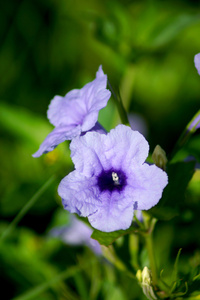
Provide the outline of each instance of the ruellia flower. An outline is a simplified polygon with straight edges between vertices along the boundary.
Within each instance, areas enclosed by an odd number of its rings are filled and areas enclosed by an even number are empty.
[[[48,118],[51,124],[55,126],[54,130],[49,134],[40,146],[39,150],[33,154],[33,157],[38,157],[45,153],[51,151],[59,144],[66,140],[70,140],[79,135],[92,129],[96,130],[100,129],[97,122],[99,111],[106,106],[109,99],[112,93],[106,88],[107,84],[107,75],[105,75],[102,69],[102,66],[100,66],[96,74],[96,78],[91,82],[87,84],[81,89],[75,89],[69,92],[63,97],[59,96],[55,96],[52,100],[49,106],[47,113]]]
[[[52,229],[50,233],[52,236],[60,238],[63,242],[69,245],[74,246],[86,246],[90,248],[96,255],[101,255],[102,253],[100,244],[95,240],[91,238],[92,233],[92,229],[86,224],[83,222],[79,220],[74,216],[71,215],[70,220],[68,225]]]
[[[194,59],[194,63],[198,73],[200,76],[200,53],[199,53],[195,55]]]
[[[134,210],[147,210],[156,205],[161,197],[164,187],[168,184],[168,179],[166,173],[158,167],[144,163],[148,155],[149,147],[148,143],[142,135],[138,132],[125,125],[118,125],[115,129],[111,130],[107,135],[94,132],[88,132],[83,136],[73,139],[70,146],[72,159],[75,165],[75,170],[65,177],[61,182],[58,188],[58,192],[62,199],[64,208],[72,213],[76,213],[82,216],[87,217],[91,225],[95,228],[105,232],[109,232],[130,227],[133,217]]]

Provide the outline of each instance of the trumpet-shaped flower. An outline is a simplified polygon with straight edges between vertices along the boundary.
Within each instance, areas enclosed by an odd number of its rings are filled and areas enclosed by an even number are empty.
[[[109,99],[111,95],[110,91],[106,89],[107,81],[107,77],[104,73],[101,66],[100,66],[96,74],[96,78],[91,82],[87,84],[81,89],[75,89],[69,92],[63,97],[59,96],[55,96],[51,102],[48,109],[47,114],[49,120],[55,127],[53,131],[49,134],[40,146],[39,150],[33,154],[33,157],[38,157],[45,153],[51,151],[59,144],[66,140],[70,140],[84,132],[88,131],[92,129],[95,130],[98,125],[97,120],[99,111],[106,106]]]
[[[147,210],[157,204],[162,195],[163,189],[167,185],[168,179],[166,173],[154,165],[149,165],[144,162],[148,156],[149,146],[144,137],[138,132],[124,125],[119,125],[106,135],[95,132],[88,132],[83,136],[73,139],[70,146],[72,159],[75,165],[75,170],[65,177],[59,185],[58,192],[62,199],[64,208],[72,213],[76,213],[82,216],[87,217],[91,225],[95,228],[102,231],[109,232],[130,227],[133,217],[134,209],[141,210]]]

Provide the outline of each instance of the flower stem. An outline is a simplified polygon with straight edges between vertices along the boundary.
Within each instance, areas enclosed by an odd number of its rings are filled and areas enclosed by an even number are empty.
[[[146,229],[146,231],[144,235],[147,249],[150,264],[150,268],[152,273],[152,277],[153,285],[156,285],[157,283],[158,278],[157,277],[157,268],[155,258],[155,253],[153,243],[153,232],[157,219],[153,218],[149,218],[149,215],[148,215],[143,212],[144,221]]]
[[[156,285],[157,281],[157,268],[155,260],[154,250],[153,249],[153,245],[152,232],[149,233],[148,232],[145,238],[146,244],[146,245],[148,253],[150,264],[150,268],[152,273],[152,277],[153,285]]]
[[[126,125],[130,126],[127,114],[125,109],[123,105],[122,98],[121,100],[120,94],[117,95],[113,89],[111,84],[110,83],[108,79],[108,85],[111,91],[115,101],[121,121],[124,125]]]

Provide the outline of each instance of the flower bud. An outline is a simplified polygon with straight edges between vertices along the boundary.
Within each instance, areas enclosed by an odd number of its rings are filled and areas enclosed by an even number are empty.
[[[153,300],[157,299],[157,298],[153,290],[152,284],[152,280],[151,271],[145,266],[143,270],[144,271],[138,270],[136,274],[136,278],[138,279],[140,285],[141,285],[143,292],[145,295],[149,300]]]
[[[158,145],[157,145],[154,150],[152,156],[152,158],[156,166],[164,170],[166,170],[166,166],[167,162],[166,152]]]

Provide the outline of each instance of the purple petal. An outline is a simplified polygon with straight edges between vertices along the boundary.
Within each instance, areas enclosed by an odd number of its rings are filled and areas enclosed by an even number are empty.
[[[70,224],[63,234],[63,239],[67,244],[74,245],[85,245],[89,247],[96,255],[101,255],[102,253],[100,244],[95,240],[91,238],[92,233],[93,231],[88,225],[83,222],[79,220],[74,216],[72,216],[70,222]]]
[[[84,118],[82,125],[82,131],[84,132],[88,131],[95,126],[96,121],[97,123],[98,117],[98,111],[91,111],[93,112],[88,112],[86,116]]]
[[[81,95],[83,98],[87,106],[89,112],[90,111],[94,110],[98,110],[106,106],[107,102],[111,95],[110,91],[106,89],[107,83],[107,77],[108,76],[103,73],[102,66],[100,66],[96,74],[96,78],[91,82],[85,85],[81,90]]]
[[[129,171],[128,176],[127,194],[133,195],[131,196],[135,204],[135,209],[142,210],[147,210],[156,205],[159,201],[162,196],[163,189],[164,189],[168,182],[168,178],[166,173],[158,167],[154,165],[143,164],[141,167],[135,168],[132,165]]]
[[[77,213],[82,216],[87,216],[95,212],[97,208],[96,207],[96,203],[100,202],[99,197],[99,192],[98,188],[96,184],[96,177],[88,178],[83,175],[79,174],[77,171],[73,171],[60,182],[58,189],[58,193],[62,199],[64,208],[73,213]]]
[[[100,135],[94,132],[89,132],[82,137],[78,137],[72,141],[70,146],[71,152],[71,156],[77,170],[78,170],[87,176],[91,176],[91,174],[99,174],[102,169],[106,170],[112,167],[119,168],[123,165],[123,169],[129,168],[129,164],[137,165],[143,163],[147,157],[149,148],[148,144],[144,137],[137,131],[133,131],[128,127],[124,125],[118,125],[115,129],[110,131],[107,135]]]
[[[94,131],[97,132],[101,134],[107,134],[107,132],[103,126],[98,122],[97,122],[94,127],[90,129],[90,131]]]
[[[96,78],[100,78],[105,76],[104,71],[103,73],[102,65],[100,65],[98,71],[96,73]],[[107,82],[106,83],[107,85]],[[106,85],[105,86],[106,88]]]
[[[108,163],[105,156],[104,152],[102,151],[102,147],[104,144],[104,142],[106,135],[97,133],[98,132],[87,132],[84,136],[78,137],[72,140],[70,147],[71,153],[71,157],[75,165],[76,170],[88,177],[96,174],[97,175],[102,171],[103,167],[106,167]]]
[[[80,221],[74,216],[73,215],[71,219],[69,225],[63,233],[63,235],[62,235],[65,242],[71,245],[82,245],[86,243],[90,237],[92,233],[92,229],[84,223]]]
[[[104,192],[106,193],[101,194],[102,205],[97,205],[97,211],[89,216],[88,219],[92,226],[95,228],[105,232],[110,232],[122,229],[122,231],[130,227],[133,217],[133,198],[127,197],[125,193],[120,194],[117,192],[112,193],[112,195],[108,192]]]
[[[50,121],[54,126],[74,125],[78,125],[78,124],[82,126],[82,131],[86,131],[92,128],[96,123],[98,118],[98,114],[99,110],[106,106],[109,99],[111,95],[110,91],[106,89],[107,81],[107,76],[103,73],[101,65],[96,75],[96,79],[91,82],[87,84],[81,89],[75,89],[66,94],[65,97],[57,96],[51,101],[47,114]]]
[[[200,109],[195,115],[189,124],[187,128],[187,131],[194,131],[199,128],[200,128]]]
[[[102,252],[100,244],[98,243],[99,242],[93,239],[91,237],[88,242],[86,244],[96,255],[101,256],[102,254]]]
[[[198,73],[200,76],[200,53],[199,53],[195,55],[194,59],[194,63]]]
[[[96,79],[93,82],[89,83],[83,87],[82,92],[82,98],[87,108],[87,114],[84,119],[82,125],[82,131],[86,131],[90,129],[94,126],[97,121],[98,117],[98,112],[107,105],[107,103],[111,95],[110,91],[106,89],[107,81],[107,76],[103,73],[101,65],[96,75]]]
[[[55,96],[52,100],[49,106],[47,113],[48,118],[51,123],[55,126],[75,125],[82,124],[84,118],[87,113],[87,108],[86,110],[85,104],[82,100],[81,95],[81,91],[77,89],[74,89],[68,93],[63,97],[59,96]]]
[[[63,127],[58,127],[53,130],[46,138],[40,146],[39,150],[31,156],[36,157],[38,157],[45,153],[47,153],[55,149],[56,146],[66,140],[70,140],[78,135],[80,135],[81,131],[81,130],[80,126],[73,127],[75,126],[65,126]]]
[[[56,237],[60,237],[66,244],[74,246],[78,246],[85,245],[89,247],[96,255],[101,255],[102,253],[100,244],[95,240],[91,239],[92,230],[88,225],[83,222],[79,220],[74,216],[71,216],[69,225],[61,227],[62,228],[55,228],[51,230],[51,234]]]
[[[146,140],[139,132],[131,130],[131,128],[124,125],[118,125],[115,129],[111,130],[106,136],[105,145],[106,157],[109,162],[113,167],[118,168],[122,166],[124,170],[128,169],[130,165],[134,165],[134,166],[142,164],[146,159],[148,155],[149,150],[149,146]]]

